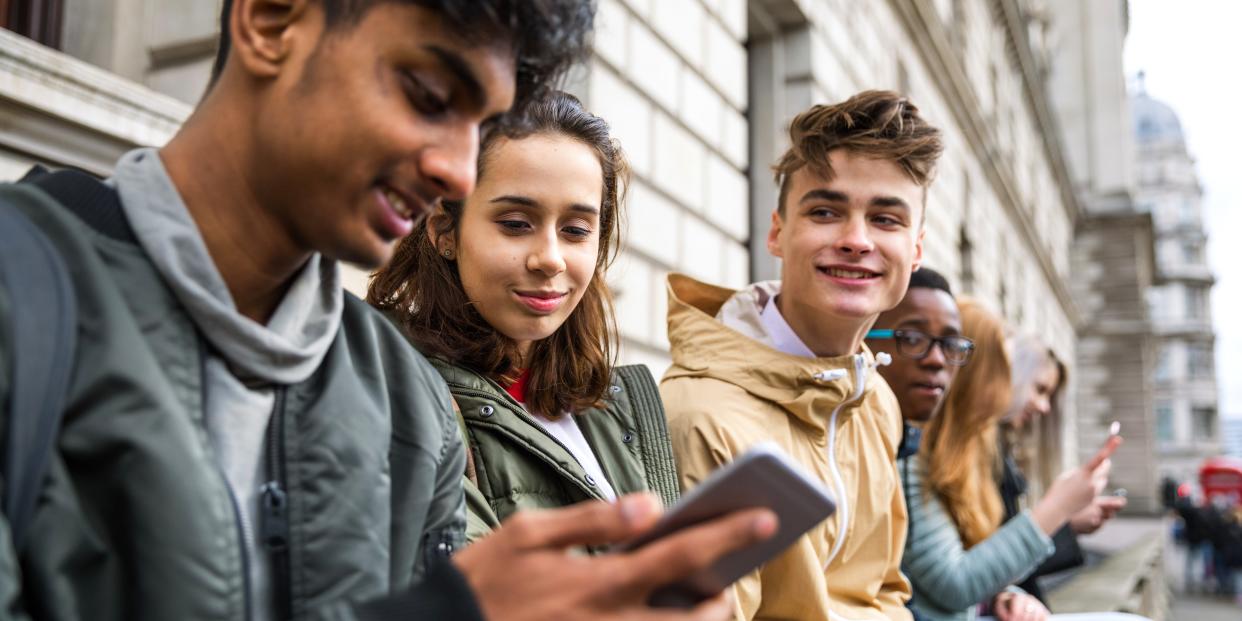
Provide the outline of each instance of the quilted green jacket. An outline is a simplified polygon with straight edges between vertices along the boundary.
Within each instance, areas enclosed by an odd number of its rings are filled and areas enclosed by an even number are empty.
[[[527,410],[494,381],[472,371],[433,357],[432,362],[448,384],[459,410],[459,424],[469,451],[466,470],[467,540],[472,542],[486,535],[508,517],[521,510],[557,508],[589,500],[605,499],[600,490],[567,448],[545,431]],[[617,495],[643,491],[656,492],[668,506],[678,498],[677,475],[657,387],[645,365],[615,368],[613,382],[604,407],[576,413],[578,424]]]

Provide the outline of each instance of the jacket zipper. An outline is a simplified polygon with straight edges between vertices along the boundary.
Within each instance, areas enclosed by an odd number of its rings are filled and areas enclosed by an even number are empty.
[[[222,481],[231,506],[238,546],[242,572],[243,610],[243,618],[247,621],[253,620],[250,559],[245,540],[245,527],[243,523],[240,505],[222,468],[217,465],[217,469]],[[200,333],[198,341],[198,347],[200,371],[200,405],[202,414],[206,416],[208,400],[207,355],[205,342]]]
[[[845,492],[845,486],[836,461],[835,452],[836,421],[840,412],[845,406],[858,400],[863,395],[867,378],[866,373],[867,369],[865,357],[861,354],[856,354],[854,358],[855,366],[855,384],[853,394],[847,399],[838,404],[834,409],[830,418],[828,433],[828,458],[829,466],[837,492],[838,508],[837,512],[838,522],[838,535],[831,551],[824,564],[825,572],[839,552],[844,543],[846,532],[849,526],[850,520],[848,496]]]
[[[284,416],[286,393],[285,387],[277,387],[273,412],[267,431],[267,482],[260,488],[260,542],[270,555],[273,593],[276,619],[283,621],[291,618],[292,599],[289,542],[290,526],[285,465]]]

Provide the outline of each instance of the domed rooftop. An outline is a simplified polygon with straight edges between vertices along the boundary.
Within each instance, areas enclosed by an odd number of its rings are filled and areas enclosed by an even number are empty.
[[[1167,105],[1150,97],[1144,90],[1130,99],[1131,114],[1134,134],[1139,144],[1172,143],[1184,144],[1185,139],[1180,121],[1175,111]]]

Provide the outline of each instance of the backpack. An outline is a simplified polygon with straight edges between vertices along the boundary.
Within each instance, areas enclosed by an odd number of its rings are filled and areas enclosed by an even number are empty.
[[[77,305],[69,271],[53,242],[15,205],[0,200],[0,288],[4,288],[10,307],[10,385],[8,404],[0,404],[5,411],[0,472],[5,488],[0,504],[8,522],[14,548],[20,551],[47,472],[60,426],[76,351]],[[74,170],[50,172],[37,165],[18,182],[38,187],[91,226],[101,228],[88,210],[101,204],[114,208],[102,212],[120,214],[120,201],[115,191],[90,175]]]

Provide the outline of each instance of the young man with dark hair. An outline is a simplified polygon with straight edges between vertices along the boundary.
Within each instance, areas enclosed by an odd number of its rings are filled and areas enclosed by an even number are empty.
[[[781,196],[768,237],[769,252],[783,260],[781,279],[731,291],[673,275],[669,281],[669,335],[674,363],[661,384],[683,486],[688,488],[759,441],[773,441],[824,482],[838,502],[837,513],[776,558],[735,584],[739,619],[910,619],[904,604],[911,589],[899,570],[906,532],[906,512],[894,466],[901,430],[900,408],[892,393],[873,371],[878,362],[862,341],[879,314],[899,304],[922,257],[923,224],[927,193],[942,146],[939,134],[907,99],[891,92],[867,91],[835,105],[818,105],[794,118],[790,128],[791,146],[775,167]]]
[[[766,511],[737,514],[633,552],[589,559],[568,555],[567,548],[626,540],[651,526],[660,509],[645,495],[516,517],[487,539],[448,559],[462,540],[464,453],[448,393],[437,373],[384,318],[339,287],[338,260],[378,267],[437,199],[463,199],[474,187],[480,125],[551,81],[584,51],[594,9],[578,0],[435,2],[316,0],[233,0],[223,13],[224,47],[217,80],[193,114],[166,147],[126,153],[105,185],[75,173],[45,173],[0,189],[0,206],[30,221],[63,260],[74,297],[77,344],[58,437],[30,516],[0,522],[0,619],[74,620],[167,619],[717,619],[730,613],[723,597],[677,614],[647,609],[648,594],[773,531],[773,518]],[[9,371],[32,360],[12,339],[23,300],[0,286],[0,424],[25,419],[9,403],[25,387],[9,381]],[[0,482],[5,493],[32,482],[16,477]]]
[[[906,295],[896,307],[881,314],[866,338],[874,351],[889,353],[892,361],[878,370],[895,394],[901,409],[903,434],[897,456],[899,460],[917,455],[922,427],[937,411],[959,367],[967,363],[974,345],[962,335],[961,317],[948,281],[938,272],[924,266],[912,274]],[[907,603],[916,621],[922,619],[912,601]]]
[[[905,429],[900,457],[915,454],[918,449],[919,426],[927,422],[937,410],[958,368],[969,359],[973,347],[969,339],[962,336],[960,314],[948,282],[942,275],[927,267],[922,267],[912,275],[906,295],[896,307],[880,315],[867,338],[873,351],[890,353],[893,362],[878,370],[895,394],[900,405]]]

